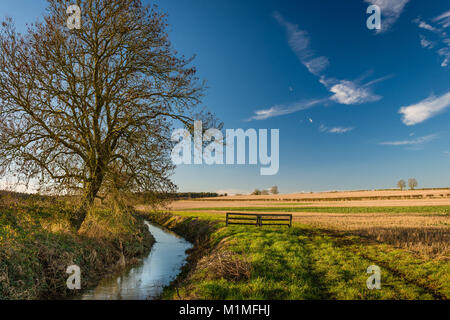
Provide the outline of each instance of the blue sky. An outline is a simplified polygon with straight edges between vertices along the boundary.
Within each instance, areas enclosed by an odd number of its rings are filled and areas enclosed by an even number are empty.
[[[254,189],[278,185],[281,192],[385,188],[394,187],[397,180],[416,177],[422,187],[450,186],[450,5],[448,1],[390,0],[312,1],[262,0],[258,1],[162,0],[155,3],[169,14],[170,37],[175,49],[187,56],[196,55],[195,63],[201,77],[209,83],[204,104],[224,122],[226,128],[280,129],[280,169],[276,176],[261,176],[258,165],[222,165],[208,166],[180,165],[173,178],[182,191],[248,192]],[[0,15],[14,17],[19,29],[40,17],[46,5],[43,0],[2,0]],[[371,4],[379,4],[382,14],[381,31],[368,30],[366,9]]]

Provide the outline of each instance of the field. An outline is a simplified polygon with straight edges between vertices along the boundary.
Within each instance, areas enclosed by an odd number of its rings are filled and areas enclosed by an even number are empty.
[[[401,248],[432,258],[448,259],[450,255],[450,197],[442,196],[450,194],[450,190],[442,189],[432,190],[398,191],[363,191],[261,196],[236,196],[194,201],[190,200],[178,201],[172,204],[171,210],[175,212],[181,211],[200,212],[221,214],[229,212],[291,213],[295,222],[326,229],[347,232]],[[408,199],[390,199],[401,197]]]
[[[405,199],[397,199],[399,192],[358,192],[260,196],[243,196],[227,197],[204,200],[183,200],[172,203],[170,214],[181,219],[215,222],[216,228],[210,235],[210,249],[191,269],[175,294],[173,290],[167,290],[166,298],[241,299],[450,299],[450,198],[445,197],[449,190],[420,190],[400,193]],[[281,227],[224,226],[225,212],[293,213],[294,228]],[[371,265],[378,265],[382,271],[382,290],[370,290],[366,288],[367,268]],[[138,206],[139,211],[149,211],[145,206]]]
[[[359,199],[343,200],[339,193],[309,194],[309,202],[300,195],[283,195],[276,199],[233,197],[175,201],[167,208],[155,209],[147,204],[137,205],[135,211],[123,211],[99,205],[92,211],[80,232],[76,232],[70,222],[75,207],[64,199],[43,199],[33,196],[26,198],[2,197],[0,207],[0,299],[42,299],[67,297],[73,295],[65,288],[65,268],[73,263],[83,267],[83,286],[87,288],[95,285],[102,278],[122,268],[121,261],[131,266],[150,250],[152,239],[143,226],[142,219],[148,219],[174,231],[194,244],[194,248],[189,251],[188,263],[179,277],[163,294],[164,299],[425,299],[450,299],[450,204],[448,198],[385,199],[390,194],[383,194],[383,199],[366,200],[373,195],[364,192]],[[292,213],[294,222],[292,228],[284,227],[225,226],[225,212]],[[368,290],[366,283],[368,277],[367,268],[373,264],[381,268],[381,290]]]

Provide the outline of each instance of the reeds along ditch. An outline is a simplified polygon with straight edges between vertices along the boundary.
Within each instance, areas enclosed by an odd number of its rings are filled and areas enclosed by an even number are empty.
[[[142,222],[126,213],[116,212],[106,209],[92,211],[82,230],[78,233],[73,230],[69,221],[72,213],[71,208],[62,202],[38,203],[20,201],[13,203],[0,203],[0,299],[43,299],[62,298],[79,294],[79,290],[68,290],[66,283],[69,276],[66,272],[67,267],[71,265],[78,265],[81,270],[81,288],[86,289],[95,285],[104,277],[124,266],[118,262],[125,260],[125,265],[136,263],[140,257],[149,252],[153,239],[146,229]]]

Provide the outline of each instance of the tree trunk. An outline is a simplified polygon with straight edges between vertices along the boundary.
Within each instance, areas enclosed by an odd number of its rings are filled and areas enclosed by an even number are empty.
[[[77,211],[75,215],[74,225],[77,231],[79,231],[86,217],[87,213],[94,203],[96,196],[99,191],[103,181],[103,175],[101,175],[96,178],[94,182],[90,184],[85,195],[85,197],[82,204]]]
[[[83,203],[78,209],[75,213],[75,218],[73,224],[78,233],[79,229],[80,231],[81,226],[86,218],[87,212],[94,202],[93,201],[91,202],[86,198],[87,199],[83,200]]]

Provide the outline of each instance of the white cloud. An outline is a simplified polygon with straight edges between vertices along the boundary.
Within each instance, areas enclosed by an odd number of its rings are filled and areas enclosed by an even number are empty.
[[[333,127],[335,128],[331,128],[327,131],[330,133],[339,133],[337,134],[346,133],[351,131],[355,128],[351,127]]]
[[[405,6],[410,0],[365,0],[365,2],[370,4],[379,6],[381,11],[382,19],[381,25],[381,29],[376,31],[378,33],[384,32],[390,29],[400,16],[403,11]]]
[[[447,156],[450,156],[450,151],[446,151],[443,153]]]
[[[404,124],[410,126],[415,125],[421,123],[430,118],[435,116],[443,111],[450,106],[450,92],[449,92],[439,97],[435,97],[433,96],[417,103],[413,105],[401,107],[399,111],[400,114],[403,114],[402,120]]]
[[[433,140],[437,137],[437,134],[433,134],[431,135],[425,136],[410,140],[395,141],[385,142],[380,143],[380,145],[395,146],[403,146],[418,145],[423,144],[429,142]]]
[[[320,133],[321,132],[330,133],[341,134],[349,132],[353,130],[355,128],[351,127],[335,127],[329,128],[322,124],[321,125],[319,128]]]
[[[360,104],[370,102],[374,102],[380,100],[382,97],[373,93],[370,87],[375,84],[383,81],[392,77],[392,75],[388,75],[383,77],[373,80],[365,84],[360,84],[360,82],[365,76],[360,79],[355,81],[345,80],[339,80],[331,78],[329,79],[322,76],[319,81],[333,94],[330,98],[331,100],[341,104],[351,105],[352,104]]]
[[[432,42],[426,39],[425,36],[421,35],[419,35],[419,36],[421,40],[421,46],[424,48],[433,48],[433,46],[434,46]]]
[[[448,28],[450,25],[450,10],[449,10],[434,18],[433,21],[438,23],[442,25],[443,28]]]
[[[435,28],[429,24],[419,18],[418,18],[414,20],[418,25],[418,27],[429,31],[435,31]]]
[[[341,80],[338,84],[333,85],[329,91],[335,94],[330,99],[339,103],[348,105],[353,104],[358,104],[377,101],[381,99],[381,97],[373,94],[369,88],[364,86],[359,86],[353,82],[345,80]]]
[[[313,58],[313,59],[303,63],[305,64],[305,65],[311,74],[318,75],[325,69],[329,66],[329,59],[323,56],[319,56],[321,57]]]
[[[316,99],[318,100],[303,101],[291,104],[292,105],[275,105],[268,109],[264,109],[258,110],[254,112],[255,114],[247,121],[256,120],[264,120],[270,118],[293,113],[301,110],[305,110],[310,108],[316,105],[324,102],[329,99]]]

